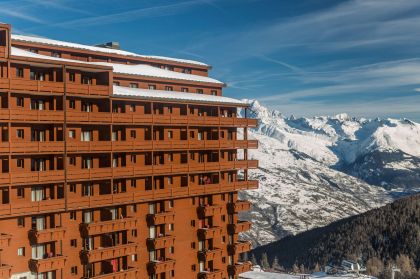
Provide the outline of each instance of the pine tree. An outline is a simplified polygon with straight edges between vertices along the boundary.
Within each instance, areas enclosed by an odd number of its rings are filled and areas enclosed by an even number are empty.
[[[262,255],[261,261],[261,265],[262,269],[266,270],[270,268],[270,267],[267,255],[268,254],[264,253]]]
[[[278,262],[278,260],[277,256],[275,256],[271,267],[272,267],[272,269],[276,271],[280,271],[282,269]]]
[[[252,265],[254,266],[258,265],[257,259],[256,258],[254,254],[252,254],[251,257],[250,262],[251,260]]]

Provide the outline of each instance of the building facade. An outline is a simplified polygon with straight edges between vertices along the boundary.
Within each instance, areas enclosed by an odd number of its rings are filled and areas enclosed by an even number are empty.
[[[247,139],[247,128],[257,126],[256,119],[238,118],[238,109],[247,111],[247,105],[240,101],[222,96],[223,83],[208,77],[209,65],[194,61],[136,54],[112,48],[88,46],[34,37],[11,35],[11,25],[0,24],[0,274],[0,278],[95,278],[99,279],[142,278],[164,279],[169,278],[237,278],[238,274],[250,270],[245,254],[252,247],[249,242],[238,240],[238,234],[250,229],[251,223],[238,220],[238,213],[250,208],[250,202],[238,200],[238,190],[257,189],[258,181],[248,180],[248,170],[259,166],[257,161],[248,159],[248,149],[257,148],[257,141]]]

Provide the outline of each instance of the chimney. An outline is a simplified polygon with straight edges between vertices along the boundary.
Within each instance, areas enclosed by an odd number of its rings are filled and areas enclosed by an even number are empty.
[[[113,42],[108,42],[101,44],[95,45],[98,47],[107,48],[120,50],[120,46],[119,42],[117,42],[111,41]]]

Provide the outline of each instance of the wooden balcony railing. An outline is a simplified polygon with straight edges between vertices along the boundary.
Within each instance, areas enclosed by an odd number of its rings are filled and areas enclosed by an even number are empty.
[[[228,268],[228,273],[233,276],[238,275],[245,272],[250,271],[252,267],[252,263],[248,261],[247,262],[237,263],[233,265],[229,265]]]
[[[236,224],[228,224],[228,230],[229,234],[236,234],[250,230],[251,226],[251,223],[248,221],[240,221]]]
[[[221,215],[223,209],[221,205],[202,205],[197,208],[197,212],[199,217],[202,218],[219,215]]]
[[[24,121],[39,122],[62,123],[64,120],[64,112],[61,110],[40,110],[18,109],[5,109],[3,107],[0,111],[0,119],[3,120],[19,121],[26,122]]]
[[[11,215],[32,214],[57,211],[65,210],[65,204],[64,199],[56,199],[36,201],[32,202],[27,200],[21,199],[23,200],[15,200],[15,202],[7,204],[0,204],[0,215]]]
[[[164,272],[168,272],[174,269],[175,267],[175,260],[171,259],[164,259],[166,260],[159,261],[155,261],[149,262],[147,268],[150,275],[155,274],[159,274]]]
[[[233,203],[229,203],[227,206],[228,212],[231,214],[238,213],[242,211],[246,211],[250,210],[251,206],[251,203],[248,201],[243,201],[239,200]]]
[[[128,269],[124,270],[118,270],[120,271],[104,274],[98,275],[91,277],[83,277],[83,279],[128,279],[139,278],[139,272],[138,268],[130,267]]]
[[[105,123],[109,123],[112,121],[112,117],[111,113],[107,112],[79,112],[68,110],[66,113],[66,118],[68,122],[77,123],[81,123],[90,122],[95,123],[93,122]]]
[[[4,233],[0,233],[0,249],[4,249],[8,247],[9,247],[12,236],[11,234]]]
[[[167,235],[165,236],[161,236],[154,238],[149,238],[147,241],[147,247],[152,250],[167,248],[173,246],[175,242],[175,236]]]
[[[175,213],[171,211],[169,211],[167,212],[158,213],[152,214],[148,214],[147,217],[147,221],[149,226],[173,223],[175,218]]]
[[[111,145],[112,145],[111,141],[79,141],[73,140],[67,142],[67,151],[70,152],[77,152],[81,153],[86,152],[88,153],[93,152],[110,152],[111,150]]]
[[[0,279],[7,279],[11,278],[12,274],[11,275],[12,267],[12,266],[5,264],[0,264]]]
[[[34,153],[63,153],[64,151],[64,142],[62,141],[12,141],[10,144],[10,152],[13,153],[25,154]],[[5,150],[1,147],[1,151]],[[5,145],[9,143],[4,143]]]
[[[40,171],[22,172],[15,172],[9,173],[9,177],[11,185],[12,184],[18,184],[41,183],[45,183],[62,182],[64,179],[64,170],[48,170],[44,171]],[[1,182],[1,178],[0,176],[0,180]]]
[[[4,46],[0,46],[0,56],[1,58],[5,58],[6,54],[6,47]]]
[[[204,240],[215,238],[219,238],[221,236],[222,228],[220,227],[211,227],[209,228],[202,228],[198,229],[198,235],[199,239]]]
[[[67,93],[70,94],[80,95],[99,96],[109,96],[109,92],[110,92],[109,86],[105,85],[94,85],[80,84],[76,84],[68,82],[67,85]]]
[[[82,234],[87,235],[95,235],[108,233],[113,232],[135,229],[137,226],[137,219],[133,217],[126,217],[128,218],[124,218],[115,220],[103,221],[91,223],[85,223],[81,224],[81,230]]]
[[[31,243],[40,243],[53,242],[58,241],[64,239],[65,235],[65,229],[62,227],[56,227],[58,228],[53,228],[41,230],[30,230],[29,233],[29,238],[31,241]]]
[[[97,248],[97,249],[86,251],[82,251],[82,255],[83,255],[85,261],[90,263],[117,258],[119,257],[128,256],[135,254],[136,254],[137,250],[137,243],[128,243],[130,244],[115,245],[117,246],[109,247]]]
[[[31,259],[29,263],[30,270],[33,272],[38,273],[42,273],[56,270],[64,268],[67,258],[66,256],[56,256],[54,257],[42,259]]]
[[[222,257],[223,250],[219,248],[215,248],[213,249],[201,251],[198,251],[198,259],[201,261],[211,261]]]
[[[228,245],[228,250],[229,254],[234,255],[250,251],[252,249],[252,245],[251,242],[247,241],[238,241],[238,242]]]
[[[215,270],[207,271],[200,272],[198,278],[201,279],[223,279],[223,272],[222,270],[214,269]]]

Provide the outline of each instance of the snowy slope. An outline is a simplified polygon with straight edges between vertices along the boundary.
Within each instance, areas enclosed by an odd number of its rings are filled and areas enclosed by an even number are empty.
[[[260,186],[258,190],[241,193],[242,198],[251,200],[254,204],[251,211],[243,214],[242,218],[253,220],[254,226],[244,237],[253,241],[255,245],[265,244],[289,234],[294,234],[311,228],[325,225],[333,221],[352,215],[357,214],[391,201],[394,193],[416,191],[420,189],[420,125],[407,120],[355,119],[343,114],[332,117],[296,118],[292,117],[286,118],[276,111],[271,111],[261,105],[256,101],[249,101],[251,105],[251,116],[259,119],[259,127],[250,131],[250,136],[259,140],[259,149],[250,151],[251,158],[259,159],[260,168],[251,173],[252,178],[260,180]]]

